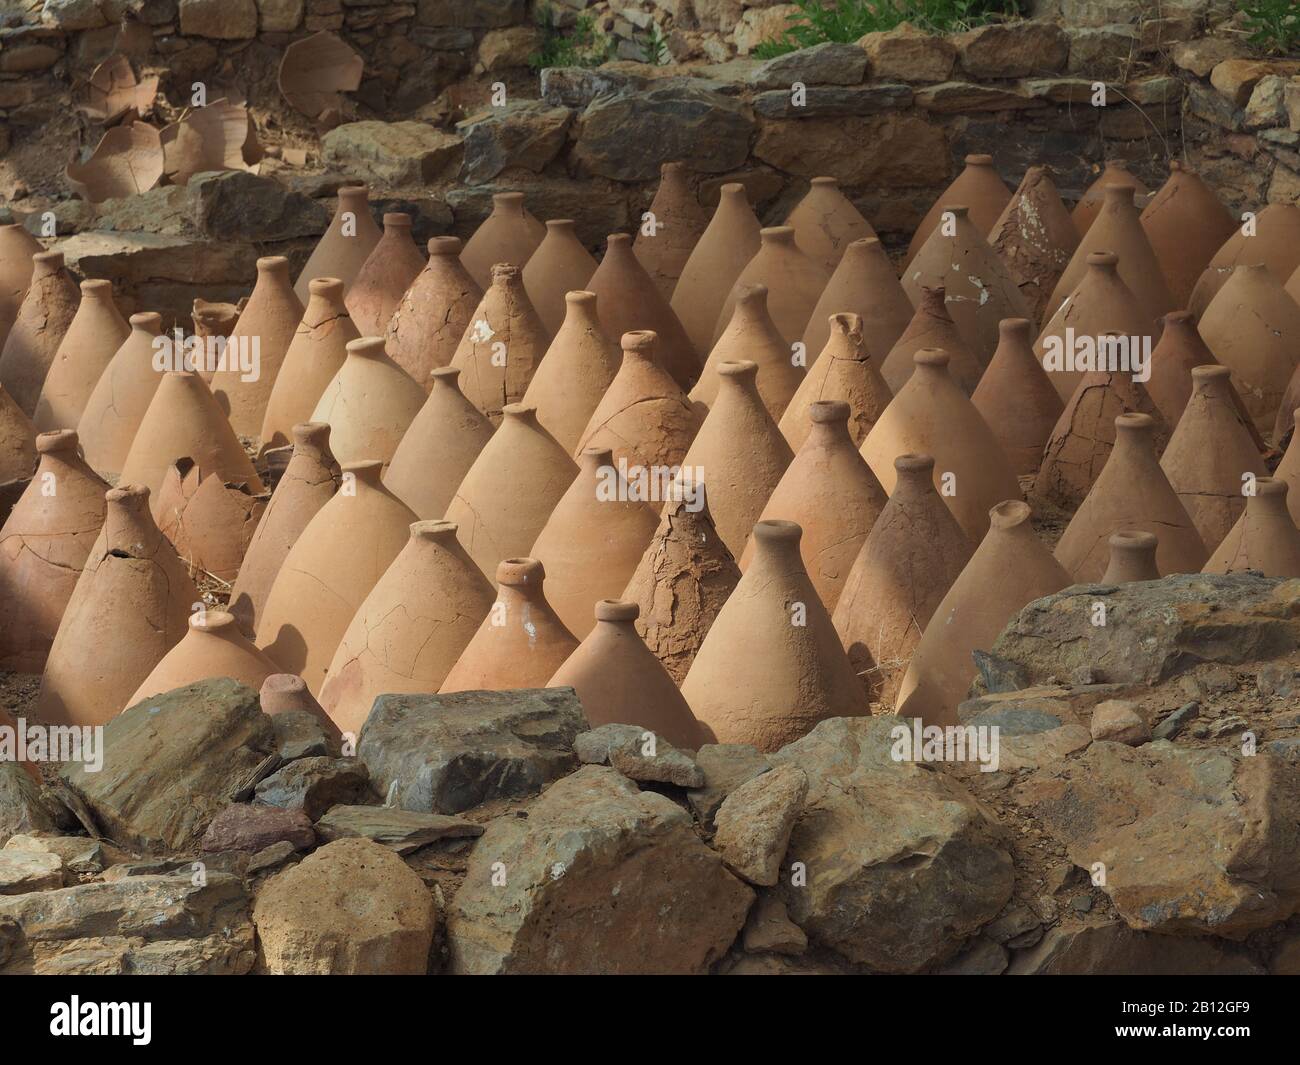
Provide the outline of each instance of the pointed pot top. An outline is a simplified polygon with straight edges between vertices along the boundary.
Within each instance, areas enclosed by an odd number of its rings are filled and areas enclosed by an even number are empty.
[[[565,294],[566,308],[566,313],[574,313],[581,312],[584,317],[595,319],[596,313],[597,294],[588,290],[571,290]]]
[[[493,194],[492,198],[494,207],[494,211],[499,209],[505,211],[522,212],[525,197],[523,192],[511,191]]]
[[[37,252],[32,255],[33,269],[33,282],[43,277],[52,275],[58,272],[64,265],[64,254],[60,251],[49,250]]]
[[[289,276],[289,261],[285,256],[260,256],[255,263],[259,276],[259,280],[264,276],[277,278],[282,277],[287,280]]]
[[[424,520],[413,523],[409,526],[412,540],[439,543],[449,543],[455,539],[458,527],[457,523],[443,520]]]
[[[756,523],[752,532],[756,552],[760,555],[767,555],[798,558],[799,543],[802,537],[802,528],[798,523],[783,519],[764,519]]]
[[[1006,342],[1032,346],[1033,337],[1030,320],[1023,318],[1007,318],[1001,320],[999,324],[999,332],[1001,340]]]
[[[363,358],[377,358],[385,354],[385,341],[380,337],[370,336],[360,338],[347,342],[345,348],[347,355]]]
[[[553,219],[545,221],[545,225],[549,231],[565,234],[575,231],[576,226],[576,222],[572,219]]]
[[[80,290],[83,298],[96,299],[106,299],[111,297],[112,285],[110,281],[103,279],[87,279],[80,282]]]
[[[426,246],[430,257],[439,256],[455,258],[460,256],[463,245],[461,239],[453,236],[436,236],[429,239]]]
[[[635,621],[639,616],[641,610],[636,602],[624,600],[607,600],[598,601],[595,605],[594,615],[597,622],[628,624]]]
[[[718,365],[718,374],[721,379],[743,388],[755,388],[758,368],[755,362],[748,360],[721,361]]]
[[[338,189],[337,196],[339,203],[339,209],[354,210],[359,207],[364,208],[368,205],[369,189],[367,185],[361,184],[343,186]]]
[[[383,225],[385,230],[392,229],[396,231],[409,230],[412,225],[412,218],[410,214],[403,212],[385,212],[383,215]]]
[[[847,423],[851,413],[851,407],[848,402],[840,400],[818,400],[809,404],[808,415],[811,422],[815,425],[833,425],[837,423],[843,424],[847,432]]]
[[[69,429],[61,429],[37,434],[35,441],[35,445],[38,452],[42,454],[56,454],[68,452],[76,453],[78,446],[78,436],[75,430]]]
[[[518,589],[528,589],[535,592],[539,591],[545,579],[545,570],[542,562],[536,558],[522,557],[502,560],[498,565],[496,573],[497,583],[501,586]]]
[[[987,166],[991,167],[993,164],[993,156],[988,154],[969,154],[965,156],[964,161],[967,166]]]
[[[1108,251],[1089,252],[1085,260],[1088,267],[1110,273],[1116,272],[1119,259],[1116,253]]]
[[[794,245],[795,227],[782,225],[762,228],[760,232],[760,239],[762,243],[770,245]]]
[[[1136,189],[1130,184],[1107,184],[1102,191],[1105,201],[1122,205],[1135,206]]]
[[[1029,522],[1032,512],[1028,504],[1020,500],[1006,500],[995,505],[989,510],[990,525],[991,529],[1008,530],[1022,526]]]
[[[521,403],[506,404],[502,409],[502,415],[514,421],[534,426],[538,425],[536,414],[537,408],[533,405],[528,405]]]
[[[294,425],[291,429],[295,449],[299,446],[323,450],[327,447],[331,426],[326,422],[302,422]]]
[[[128,322],[133,331],[144,332],[155,336],[161,334],[161,315],[156,312],[138,312],[128,317]]]
[[[652,330],[636,330],[624,333],[621,339],[621,347],[625,357],[629,355],[649,361],[655,361],[655,355],[658,343],[657,333]]]
[[[223,610],[205,610],[191,613],[188,622],[189,629],[192,631],[220,636],[228,636],[237,631],[237,623],[233,615]]]
[[[491,268],[491,282],[494,287],[510,288],[515,287],[522,287],[522,272],[520,267],[511,263],[496,263]]]
[[[613,452],[609,447],[597,446],[586,446],[579,452],[578,459],[580,467],[586,471],[593,472],[605,467],[611,467],[613,463]]]
[[[378,487],[381,482],[381,474],[384,464],[382,460],[376,459],[366,459],[343,464],[341,468],[344,474],[351,473],[357,481],[372,487]]]
[[[342,300],[345,285],[341,279],[330,277],[319,277],[309,280],[308,287],[310,297],[319,298],[332,302]]]

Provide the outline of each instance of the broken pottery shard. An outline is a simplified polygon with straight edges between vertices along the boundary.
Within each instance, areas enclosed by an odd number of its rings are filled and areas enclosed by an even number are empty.
[[[90,157],[83,162],[70,162],[65,170],[65,177],[75,193],[90,203],[99,203],[111,198],[122,198],[140,194],[156,186],[164,174],[164,150],[159,131],[141,121],[110,128],[100,140]]]
[[[285,49],[278,73],[278,85],[286,100],[298,111],[311,118],[319,118],[324,112],[341,110],[343,100],[339,93],[355,91],[359,87],[364,67],[364,59],[344,41],[332,33],[323,31],[291,44]]]
[[[160,135],[163,157],[163,169],[172,184],[185,185],[193,175],[206,171],[231,170],[252,170],[262,154],[247,108],[226,99],[220,99],[206,106],[191,110],[182,118],[164,128]]]
[[[121,53],[116,53],[95,68],[89,79],[84,97],[80,102],[80,109],[92,118],[105,124],[111,124],[129,113],[137,117],[152,110],[157,93],[159,79],[156,75],[138,80],[127,56]]]

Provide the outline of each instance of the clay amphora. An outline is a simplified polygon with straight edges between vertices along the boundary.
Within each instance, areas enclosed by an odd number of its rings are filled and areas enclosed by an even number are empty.
[[[1170,177],[1144,207],[1139,218],[1157,259],[1176,308],[1187,307],[1197,281],[1223,243],[1230,238],[1238,224],[1216,195],[1194,171],[1175,160],[1170,162]]]
[[[492,269],[496,264],[505,263],[513,265],[522,270],[544,239],[545,227],[524,207],[524,194],[519,192],[507,192],[492,195],[493,206],[490,214],[479,226],[466,244],[460,255],[461,262],[479,287],[486,291],[492,282]]]
[[[583,290],[573,290],[562,297],[568,313],[528,384],[523,403],[536,407],[538,422],[567,450],[574,451],[597,405],[617,373],[621,360],[621,352],[615,339],[605,332],[599,321],[596,294]]]
[[[369,189],[365,185],[342,186],[338,191],[336,212],[330,224],[305,264],[294,285],[294,292],[301,304],[309,300],[309,282],[317,277],[331,277],[341,279],[346,287],[351,285],[382,236],[375,222],[368,203]]]
[[[965,204],[969,206],[971,222],[981,237],[987,237],[1001,214],[1012,197],[1012,193],[994,169],[992,155],[972,154],[965,157],[965,168],[938,198],[917,227],[910,243],[904,263],[906,271],[939,224],[947,204]]]
[[[0,382],[29,418],[34,414],[43,383],[77,311],[79,300],[78,287],[65,267],[63,252],[46,251],[33,254],[31,281],[0,352]]]
[[[855,241],[877,237],[870,224],[840,190],[837,178],[824,176],[812,178],[808,191],[786,218],[784,225],[794,228],[796,243],[803,252],[833,273],[839,265],[848,247]],[[838,306],[827,309],[827,314],[844,310],[860,311],[857,307]]]
[[[256,633],[259,616],[285,558],[317,512],[335,495],[342,473],[329,447],[330,427],[322,423],[301,423],[293,427],[293,452],[250,541],[237,577],[230,592],[230,611],[236,618],[243,632],[250,637]]]
[[[302,678],[294,674],[276,673],[266,678],[259,692],[259,702],[263,713],[271,717],[289,713],[306,713],[312,715],[331,737],[337,740],[341,738],[339,730],[307,688]]]
[[[1109,536],[1118,531],[1144,530],[1159,535],[1157,564],[1162,574],[1198,572],[1208,552],[1192,519],[1156,459],[1153,436],[1156,422],[1148,415],[1133,413],[1115,417],[1115,440],[1105,465],[1056,545],[1055,556],[1077,584],[1100,580],[1109,561]]]
[[[640,611],[636,603],[626,601],[603,600],[594,605],[595,622],[589,634],[550,679],[547,687],[573,687],[592,728],[614,723],[638,726],[676,747],[693,750],[713,739],[711,732],[699,723],[668,672],[643,642],[634,625]]]
[[[575,454],[587,446],[608,447],[613,451],[615,464],[630,470],[635,466],[663,471],[680,465],[704,418],[703,411],[693,406],[680,386],[658,362],[658,337],[653,331],[635,331],[621,335],[623,357],[619,369],[584,429]]]
[[[801,340],[812,314],[831,276],[830,272],[823,264],[804,253],[795,243],[793,227],[788,226],[763,228],[759,251],[740,273],[736,284],[763,284],[769,289],[768,310],[776,327],[789,346]],[[730,322],[738,294],[734,285],[724,302],[714,329],[715,343]]]
[[[403,436],[426,402],[425,392],[385,353],[383,340],[375,335],[347,342],[345,361],[320,397],[311,418],[315,422],[325,422],[331,426],[330,447],[341,463],[359,462],[365,459],[378,459],[386,464],[391,461]]]
[[[1140,179],[1129,171],[1127,160],[1112,160],[1106,162],[1102,171],[1086,190],[1073,209],[1071,217],[1081,237],[1087,233],[1102,210],[1105,188],[1110,185],[1127,186],[1134,189],[1135,197],[1144,202],[1151,192]]]
[[[809,406],[812,430],[764,505],[759,520],[782,519],[796,522],[802,528],[801,551],[806,570],[825,608],[833,613],[849,571],[865,539],[888,499],[882,487],[863,459],[848,432],[849,404],[843,401],[818,401]],[[742,570],[748,568],[756,547],[750,539],[740,559]]]
[[[612,234],[608,237],[605,256],[586,287],[598,296],[597,309],[603,330],[612,337],[635,331],[654,331],[658,337],[658,363],[673,376],[683,390],[689,390],[701,373],[702,359],[669,304],[633,253],[630,238],[624,234]]]
[[[33,425],[4,387],[0,384],[0,486],[29,479],[37,465],[36,431]]]
[[[1279,480],[1284,480],[1289,486],[1287,502],[1293,520],[1300,524],[1300,441],[1296,440],[1300,434],[1293,434],[1281,461],[1272,475]]]
[[[575,220],[559,219],[546,221],[546,236],[522,272],[524,288],[547,333],[553,336],[558,333],[567,315],[566,297],[568,293],[586,289],[598,263],[577,237]]]
[[[497,596],[486,616],[439,688],[442,693],[482,690],[496,691],[543,687],[578,646],[578,640],[562,623],[547,601],[544,589],[546,574],[542,563],[529,557],[503,560],[497,568]]]
[[[563,448],[538,424],[535,409],[518,403],[504,407],[502,423],[486,444],[462,480],[446,510],[446,520],[457,523],[459,539],[487,579],[503,559],[526,556],[557,504],[579,473],[576,465]]]
[[[1046,304],[1078,245],[1079,234],[1046,167],[1030,166],[1020,185],[989,233],[989,243],[998,254],[1026,300],[1029,318],[1036,323],[1042,321]]]
[[[979,542],[987,531],[989,508],[1001,500],[1020,498],[1020,487],[1014,471],[987,424],[949,374],[947,352],[925,349],[916,353],[914,372],[871,430],[860,451],[888,494],[892,494],[896,475],[894,459],[908,453],[931,455],[935,458],[934,476],[936,488],[972,543]]]
[[[976,356],[963,337],[949,313],[945,289],[923,287],[919,290],[917,307],[907,327],[881,364],[881,375],[892,392],[897,393],[911,376],[914,366],[914,356],[917,351],[927,348],[945,350],[950,356],[950,373],[968,396],[973,394],[982,376],[985,362]]]
[[[441,236],[429,239],[427,263],[402,297],[385,330],[386,352],[427,392],[432,389],[431,371],[450,363],[483,296],[483,291],[460,262],[461,241],[455,237]]]
[[[716,326],[724,304],[741,272],[760,249],[760,224],[748,201],[745,187],[739,183],[728,183],[721,186],[719,202],[709,223],[686,263],[672,295],[671,308],[679,319],[696,353],[706,353],[713,346]]]
[[[200,596],[180,559],[150,517],[148,488],[125,484],[106,492],[105,522],[86,560],[51,647],[35,712],[46,724],[103,725],[128,705],[128,700],[167,652],[184,637],[190,612]]]
[[[948,310],[959,331],[982,366],[987,366],[998,343],[1000,320],[1010,317],[1028,317],[1029,304],[998,255],[990,246],[970,218],[968,207],[947,200],[943,220],[904,271],[901,286],[919,308],[923,288],[944,289]]]
[[[257,646],[284,670],[301,675],[311,691],[318,695],[327,669],[350,622],[373,587],[404,546],[416,516],[380,483],[381,462],[372,460],[344,465],[340,490],[316,512],[289,551],[278,572],[257,621]]]
[[[233,429],[240,436],[254,438],[261,430],[274,383],[304,315],[304,309],[289,282],[288,260],[280,255],[257,259],[257,281],[229,341],[225,366],[214,373],[211,383],[213,393],[222,409],[226,411]],[[257,356],[252,362],[255,372],[248,372],[248,345]]]
[[[0,224],[0,349],[2,349],[32,278],[33,268],[32,257],[44,250],[40,244],[20,223]]]
[[[1145,531],[1119,531],[1108,537],[1109,557],[1106,569],[1101,579],[1102,584],[1111,585],[1160,579],[1160,575],[1156,562],[1159,540],[1155,534]]]
[[[192,304],[192,315],[195,339],[202,342],[206,354],[208,343],[225,345],[233,333],[243,308],[247,303],[247,297],[242,297],[237,304],[222,302],[209,302],[197,297]],[[220,360],[211,360],[205,357],[194,367],[210,386]]]
[[[934,611],[969,560],[974,549],[933,485],[934,459],[929,455],[903,454],[894,459],[896,478],[893,492],[873,524],[849,570],[833,614],[834,627],[869,698],[892,708],[907,663]]]
[[[122,709],[152,697],[211,678],[229,677],[251,688],[260,689],[267,678],[277,672],[273,662],[241,634],[233,615],[221,610],[202,610],[190,615],[187,634],[162,659],[125,703]]]
[[[596,601],[620,594],[632,576],[658,525],[657,509],[639,497],[637,486],[626,481],[614,463],[609,448],[587,448],[578,457],[578,475],[557,503],[528,555],[542,562],[549,579],[548,598],[558,618],[580,641],[593,626],[592,609]]]
[[[253,493],[246,481],[231,482],[215,474],[209,474],[187,457],[173,463],[166,473],[154,504],[159,528],[172,544],[195,578],[206,574],[228,584],[236,579],[246,552],[269,500],[269,493]]]
[[[347,290],[346,307],[360,334],[384,336],[392,318],[406,292],[425,267],[425,262],[411,236],[412,220],[409,214],[389,211],[383,215],[383,235]]]
[[[1153,348],[1149,378],[1144,385],[1168,425],[1176,426],[1192,393],[1192,368],[1203,365],[1217,365],[1217,361],[1200,336],[1194,315],[1189,311],[1175,311],[1165,316],[1159,342]],[[1264,445],[1239,395],[1229,382],[1234,405],[1238,410],[1259,450],[1264,450]]]
[[[735,557],[740,558],[747,540],[766,503],[794,457],[789,445],[766,409],[756,387],[757,366],[751,361],[725,362],[718,367],[719,393],[682,463],[686,470],[706,485],[710,507],[719,535]]]
[[[260,434],[263,450],[289,443],[293,426],[309,420],[322,395],[346,361],[347,345],[361,336],[343,303],[344,284],[338,278],[315,278],[309,284],[310,297],[303,317],[290,344],[270,395]]]
[[[41,457],[37,471],[0,530],[0,602],[6,604],[0,614],[0,670],[36,674],[43,669],[54,636],[104,518],[106,485],[79,456],[76,432],[61,430],[37,436],[36,447]]]
[[[502,407],[521,400],[552,339],[533,308],[524,289],[519,268],[507,263],[499,263],[492,268],[492,282],[475,311],[450,364],[461,371],[459,383],[462,392],[494,425],[500,423]]]
[[[1218,361],[1232,370],[1232,380],[1260,434],[1272,433],[1288,385],[1300,358],[1300,307],[1261,263],[1239,264],[1209,305],[1197,329]]]
[[[1238,264],[1262,261],[1284,286],[1300,264],[1300,206],[1275,203],[1264,206],[1253,219],[1236,227],[1212,258],[1195,285],[1187,308],[1199,318],[1203,316],[1206,309]]]
[[[1154,344],[1155,327],[1122,278],[1117,255],[1110,252],[1094,252],[1087,256],[1087,269],[1076,289],[1045,325],[1033,348],[1061,400],[1069,400],[1085,373],[1099,365],[1095,360],[1102,354],[1097,349],[1097,340],[1106,333],[1138,339],[1129,343],[1130,353],[1135,345]]]
[[[1254,495],[1247,497],[1244,512],[1205,564],[1204,573],[1226,573],[1256,570],[1268,577],[1287,578],[1300,577],[1300,532],[1290,514],[1287,504],[1289,489],[1287,482],[1268,477],[1260,477],[1256,482]]]
[[[812,403],[821,400],[843,400],[850,404],[849,433],[855,444],[860,446],[893,397],[865,343],[862,320],[857,314],[833,314],[829,321],[831,332],[822,354],[812,365],[781,418],[779,426],[793,453],[801,448],[811,429],[809,410]]]
[[[344,733],[359,733],[380,693],[436,692],[493,605],[492,588],[458,542],[454,523],[441,521],[415,522],[410,528],[410,540],[372,589],[348,626],[333,659],[319,695],[321,705]]]
[[[770,753],[808,733],[819,721],[834,717],[864,715],[868,702],[826,611],[805,571],[799,548],[801,529],[794,521],[763,521],[754,528],[755,553],[752,561],[704,639],[680,691],[699,721],[712,730],[719,743],[748,743]]]
[[[100,474],[115,477],[120,473],[136,433],[163,375],[155,369],[155,343],[160,336],[161,318],[156,312],[146,312],[129,316],[130,332],[95,385],[77,427],[78,435],[87,463]]]
[[[1222,540],[1245,508],[1244,486],[1248,476],[1263,477],[1269,474],[1244,418],[1234,403],[1228,368],[1217,365],[1203,365],[1190,370],[1194,390],[1159,462],[1195,525],[1205,545],[1212,550]]]
[[[720,537],[708,508],[704,484],[683,476],[679,498],[670,498],[664,505],[658,526],[621,598],[638,603],[641,612],[636,622],[637,632],[679,685],[683,680],[713,622],[741,577],[737,562]]]
[[[989,649],[1008,622],[1029,602],[1058,591],[1071,583],[1070,577],[1039,540],[1030,523],[1031,508],[1021,500],[1006,500],[992,508],[988,530],[968,563],[931,616],[900,685],[896,709],[898,716],[920,718],[924,725],[957,725],[957,705],[965,699],[976,672],[971,651]]]
[[[1033,352],[1031,322],[1023,318],[1008,318],[1000,323],[1001,342],[972,396],[972,403],[990,428],[1017,475],[1034,474],[1039,467],[1043,450],[1065,405]]]
[[[719,386],[717,368],[721,363],[746,359],[758,365],[757,385],[765,406],[774,419],[779,420],[805,377],[804,359],[798,359],[775,326],[767,309],[768,292],[765,285],[743,284],[738,291],[731,321],[708,355],[699,380],[690,393],[691,401],[709,407],[715,402]]]
[[[634,250],[638,259],[655,282],[665,300],[670,300],[678,280],[695,246],[709,224],[709,216],[701,206],[687,179],[687,171],[681,162],[668,162],[661,165],[661,181],[649,208],[653,221],[645,219],[634,243]]]
[[[911,321],[914,311],[913,304],[899,282],[893,266],[878,239],[873,237],[854,241],[849,244],[824,289],[804,330],[803,339],[807,360],[816,360],[829,338],[829,319],[831,314],[845,312],[858,314],[863,322],[863,336],[867,349],[878,365],[882,363]]]
[[[36,405],[33,422],[40,432],[75,427],[98,380],[130,332],[113,299],[111,281],[92,279],[82,281],[80,303],[48,371]]]

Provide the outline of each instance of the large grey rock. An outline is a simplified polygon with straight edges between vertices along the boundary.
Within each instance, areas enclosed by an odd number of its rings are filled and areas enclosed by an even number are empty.
[[[572,113],[567,107],[557,107],[530,101],[493,109],[459,124],[457,128],[464,138],[464,156],[460,177],[463,182],[475,184],[491,180],[507,168],[518,167],[539,173],[556,158],[565,143]]]
[[[859,85],[865,77],[867,65],[867,55],[859,45],[827,42],[808,48],[800,49],[766,61],[753,70],[749,77],[749,85],[755,89],[789,89],[796,82],[806,86],[823,85]]]
[[[689,792],[687,798],[699,821],[708,828],[712,828],[716,812],[730,793],[747,781],[771,769],[767,756],[751,745],[733,744],[706,744],[696,752],[695,760],[705,776],[704,786]]]
[[[584,108],[598,96],[611,95],[627,89],[641,89],[648,83],[648,79],[621,71],[601,68],[563,67],[544,69],[540,75],[540,91],[542,99],[551,105],[573,108]]]
[[[55,854],[31,851],[13,850],[0,850],[0,896],[12,895],[61,888],[64,883],[63,861]]]
[[[366,765],[356,758],[309,757],[291,762],[258,784],[255,793],[257,801],[272,806],[303,811],[308,819],[316,820],[332,807],[341,804],[363,804],[374,799]]]
[[[280,182],[244,171],[229,170],[196,174],[188,183],[192,215],[196,229],[204,235],[224,240],[265,242],[320,235],[329,226],[330,215],[323,205],[301,193],[288,190]]]
[[[757,93],[752,101],[755,113],[764,117],[785,118],[836,116],[866,116],[909,107],[913,100],[913,91],[908,85],[884,83],[849,87],[810,87],[798,99],[788,91],[775,90]]]
[[[668,783],[687,788],[697,788],[705,785],[704,773],[689,755],[676,749],[664,739],[634,725],[607,724],[575,737],[574,751],[583,764],[609,764],[633,781],[642,782]]]
[[[42,794],[41,786],[23,767],[14,762],[0,762],[0,845],[7,843],[11,837],[21,834],[51,831],[56,828],[56,814]]]
[[[484,829],[482,825],[459,818],[436,814],[427,814],[376,806],[354,806],[340,805],[329,810],[315,825],[317,836],[326,842],[347,838],[365,838],[389,847],[400,854],[406,854],[443,839],[473,838],[482,835]]]
[[[341,168],[363,180],[396,185],[422,185],[432,180],[460,158],[461,138],[419,121],[387,122],[368,120],[341,125],[323,135],[320,142],[323,162]]]
[[[44,833],[32,835],[21,834],[11,837],[4,846],[5,850],[41,853],[57,856],[65,868],[75,874],[94,874],[100,872],[121,854],[110,846],[98,840],[82,836],[63,836]]]
[[[713,844],[730,870],[754,885],[772,886],[777,883],[794,824],[802,810],[808,789],[807,775],[798,766],[784,765],[754,778],[732,792],[717,811]]]
[[[309,849],[315,845],[316,837],[310,821],[301,809],[286,810],[271,806],[236,803],[226,808],[213,819],[205,832],[201,845],[205,852],[242,851],[253,855],[277,843],[288,842],[297,850]]]

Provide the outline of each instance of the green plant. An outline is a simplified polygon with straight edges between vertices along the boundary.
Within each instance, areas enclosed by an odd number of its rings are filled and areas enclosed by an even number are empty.
[[[652,22],[650,31],[640,42],[642,61],[652,65],[663,65],[668,57],[667,40],[658,24]]]
[[[1245,27],[1249,31],[1248,42],[1267,52],[1287,54],[1300,50],[1300,9],[1295,0],[1237,0],[1237,7],[1244,17]]]
[[[545,4],[537,9],[536,19],[542,33],[541,47],[529,56],[529,66],[536,71],[553,67],[580,66],[597,66],[608,58],[610,47],[604,36],[596,31],[593,18],[589,15],[578,15],[571,32],[566,33],[551,5]]]

